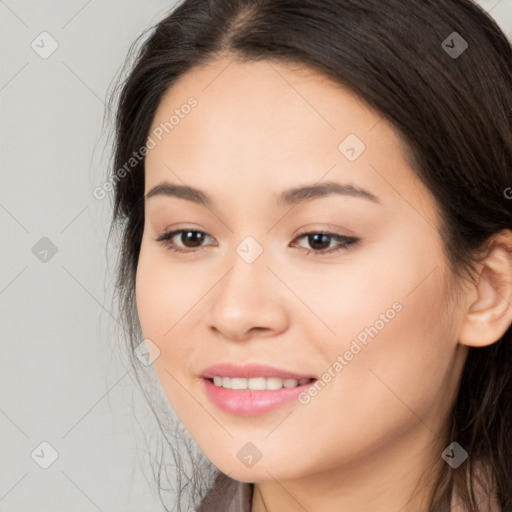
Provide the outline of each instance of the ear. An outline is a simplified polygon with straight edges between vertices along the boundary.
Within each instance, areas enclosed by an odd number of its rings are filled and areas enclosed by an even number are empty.
[[[459,336],[459,343],[469,346],[480,347],[490,345],[500,339],[510,326],[512,322],[512,230],[502,230],[490,240],[488,255],[482,260],[479,273],[476,277],[473,293],[468,296],[468,305]]]

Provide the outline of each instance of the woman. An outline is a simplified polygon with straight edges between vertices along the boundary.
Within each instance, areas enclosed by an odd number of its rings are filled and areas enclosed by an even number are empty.
[[[491,18],[471,0],[288,0],[185,0],[156,26],[140,50],[116,100],[115,159],[111,179],[115,188],[113,227],[120,228],[121,242],[117,284],[133,350],[146,347],[166,399],[215,470],[216,480],[201,501],[199,511],[495,511],[512,511],[512,376],[512,53],[510,43]]]

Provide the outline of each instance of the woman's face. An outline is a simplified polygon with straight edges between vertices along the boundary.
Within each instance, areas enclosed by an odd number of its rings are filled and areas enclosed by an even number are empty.
[[[222,59],[183,76],[166,94],[153,121],[145,170],[145,222],[136,282],[136,300],[143,333],[161,351],[153,364],[170,404],[207,457],[223,472],[243,482],[293,478],[343,467],[352,468],[398,460],[406,452],[410,460],[424,456],[444,424],[466,353],[457,340],[464,312],[448,296],[453,291],[438,229],[439,221],[432,196],[413,173],[393,127],[351,93],[309,70],[266,61],[243,63]],[[233,365],[232,374],[222,367],[208,376],[235,376],[234,387],[292,386],[307,378],[317,379],[296,388],[266,389],[222,389],[202,376],[209,367],[219,364]],[[249,365],[270,366],[277,373],[242,372]],[[175,230],[185,230],[164,242],[156,240]],[[198,189],[204,196],[180,190],[169,185]],[[286,381],[262,378],[270,375],[286,377]],[[306,186],[306,191],[289,192]]]

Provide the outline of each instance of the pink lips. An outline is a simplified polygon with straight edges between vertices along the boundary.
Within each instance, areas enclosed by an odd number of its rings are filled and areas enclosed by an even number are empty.
[[[290,388],[283,387],[277,390],[239,390],[225,389],[214,384],[212,380],[214,376],[247,378],[262,377],[277,377],[283,379],[311,379],[316,380],[314,376],[302,374],[267,366],[254,364],[245,366],[239,366],[231,364],[217,364],[206,369],[201,373],[205,392],[212,402],[223,411],[240,416],[254,416],[266,413],[296,399],[299,394],[305,391],[312,383],[311,381],[305,384]]]

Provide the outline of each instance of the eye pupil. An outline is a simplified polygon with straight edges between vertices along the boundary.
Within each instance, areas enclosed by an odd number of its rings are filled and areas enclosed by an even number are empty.
[[[182,240],[185,244],[186,245],[190,243],[188,242],[192,242],[192,247],[196,247],[201,245],[202,240],[203,236],[203,233],[198,231],[187,231],[182,233]],[[184,241],[184,236],[186,237]]]
[[[325,234],[317,233],[318,234],[314,234],[308,235],[308,242],[312,248],[319,250],[321,250],[329,247],[330,237],[330,236]]]

